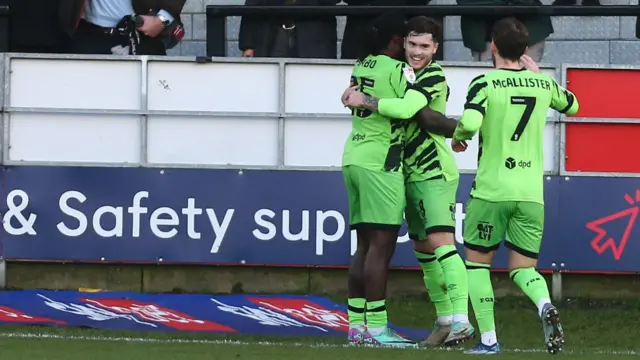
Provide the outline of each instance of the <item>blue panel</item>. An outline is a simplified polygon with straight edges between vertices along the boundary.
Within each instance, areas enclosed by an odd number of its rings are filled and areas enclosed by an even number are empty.
[[[2,210],[6,235],[1,239],[4,256],[9,259],[136,262],[203,263],[284,266],[347,266],[356,236],[348,231],[346,196],[341,174],[337,172],[174,169],[62,167],[24,167],[4,168]],[[539,261],[540,269],[551,269],[551,263],[565,263],[568,270],[591,271],[639,271],[640,266],[630,261],[640,253],[640,230],[634,230],[638,209],[640,182],[636,179],[592,177],[570,178],[548,177],[545,181],[546,221],[543,245]],[[411,244],[403,226],[396,253],[392,261],[393,267],[417,267]],[[458,192],[456,238],[461,242],[465,206],[473,179],[473,175],[463,175]],[[507,268],[505,250],[500,249],[493,267]],[[596,244],[591,245],[600,228],[608,233]]]

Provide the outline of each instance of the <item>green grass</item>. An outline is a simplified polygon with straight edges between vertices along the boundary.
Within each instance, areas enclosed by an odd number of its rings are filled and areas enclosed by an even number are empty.
[[[245,359],[249,360],[278,359],[328,360],[363,358],[369,360],[380,360],[469,359],[468,355],[461,354],[460,350],[428,349],[411,350],[389,349],[354,348],[340,347],[345,342],[343,338],[274,337],[234,336],[186,333],[104,331],[91,329],[42,327],[38,326],[2,326],[0,330],[0,351],[6,359],[93,360],[164,359]],[[612,359],[637,358],[640,351],[637,328],[640,323],[640,301],[624,302],[578,300],[558,304],[567,335],[564,354],[558,355],[558,359]],[[525,299],[511,298],[500,300],[496,305],[497,329],[499,340],[505,352],[496,358],[520,360],[550,357],[545,351],[542,340],[542,331],[534,306]],[[399,325],[411,327],[429,327],[434,318],[432,307],[420,298],[391,299],[388,304],[391,321]],[[40,336],[40,338],[25,338],[25,336]]]

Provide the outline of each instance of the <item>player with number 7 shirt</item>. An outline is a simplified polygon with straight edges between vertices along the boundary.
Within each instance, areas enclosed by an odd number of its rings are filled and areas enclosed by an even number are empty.
[[[457,152],[466,150],[466,142],[479,131],[478,168],[466,209],[464,239],[469,286],[469,294],[481,335],[481,342],[466,354],[498,354],[500,350],[495,329],[494,309],[494,296],[490,276],[492,259],[503,238],[508,252],[508,262],[511,278],[536,305],[543,325],[545,344],[551,354],[561,351],[564,341],[564,332],[560,323],[558,310],[551,304],[548,287],[543,277],[535,270],[542,239],[544,223],[544,195],[543,191],[544,173],[543,142],[548,109],[552,108],[564,114],[576,114],[579,106],[574,94],[558,85],[555,79],[539,72],[539,68],[525,53],[529,39],[527,28],[515,18],[506,18],[496,22],[492,31],[492,52],[495,69],[474,79],[469,86],[463,114],[453,135],[452,148]]]

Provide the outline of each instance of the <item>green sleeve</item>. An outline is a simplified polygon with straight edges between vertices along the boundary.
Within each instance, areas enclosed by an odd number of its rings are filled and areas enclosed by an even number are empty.
[[[384,116],[397,119],[411,119],[419,110],[428,105],[428,100],[422,93],[413,89],[409,89],[403,98],[398,98],[380,99],[378,105],[378,112]]]
[[[384,99],[380,99],[378,106],[379,113],[384,116],[400,119],[410,119],[421,109],[428,105],[436,98],[447,93],[446,80],[442,71],[438,68],[434,68],[433,70],[429,69],[422,75],[418,78],[414,84],[408,84],[405,82],[404,86],[408,89],[402,98]]]
[[[552,95],[551,107],[561,113],[572,115],[578,112],[579,106],[578,102],[574,94],[570,91],[559,86],[555,80],[553,80],[553,85],[554,87]]]
[[[390,85],[396,94],[396,96],[400,98],[404,96],[408,88],[408,82],[403,70],[408,65],[404,63],[398,63],[395,69],[391,72],[389,80]]]
[[[484,117],[486,113],[488,100],[487,95],[487,82],[483,75],[481,75],[472,81],[469,87],[462,117],[457,126],[452,139],[459,140],[469,140],[477,133],[481,126]]]

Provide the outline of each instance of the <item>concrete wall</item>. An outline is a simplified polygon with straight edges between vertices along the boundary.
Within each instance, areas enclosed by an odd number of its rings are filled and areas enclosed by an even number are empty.
[[[635,17],[557,17],[553,19],[555,32],[548,40],[543,61],[547,63],[629,64],[640,64],[640,42],[635,37]],[[205,55],[206,27],[205,6],[212,4],[244,4],[244,0],[187,0],[184,10],[183,20],[187,31],[186,37],[180,45],[172,50],[171,55]],[[462,46],[459,17],[448,17],[445,21],[445,60],[456,61],[469,61],[470,52]],[[228,55],[239,56],[237,44],[238,32],[240,22],[240,18],[229,18],[228,23]],[[639,0],[601,0],[602,5],[620,5],[637,4]],[[455,4],[455,0],[433,0],[432,4]],[[344,19],[339,19],[338,36],[342,37]],[[543,0],[546,5],[553,0]]]
[[[75,264],[29,263],[9,263],[7,267],[7,288],[12,289],[35,289],[76,290],[81,287],[116,291],[194,293],[290,293],[347,296],[347,270],[305,269],[198,266],[139,265]],[[577,275],[563,274],[562,286],[564,298],[577,298],[637,299],[640,294],[640,277],[634,275],[622,276],[600,275]],[[426,295],[420,271],[398,271],[391,271],[388,288],[389,296]],[[513,284],[507,273],[493,273],[492,280],[496,297],[513,296],[523,296],[522,291]],[[547,283],[551,286],[550,276],[545,276]]]

